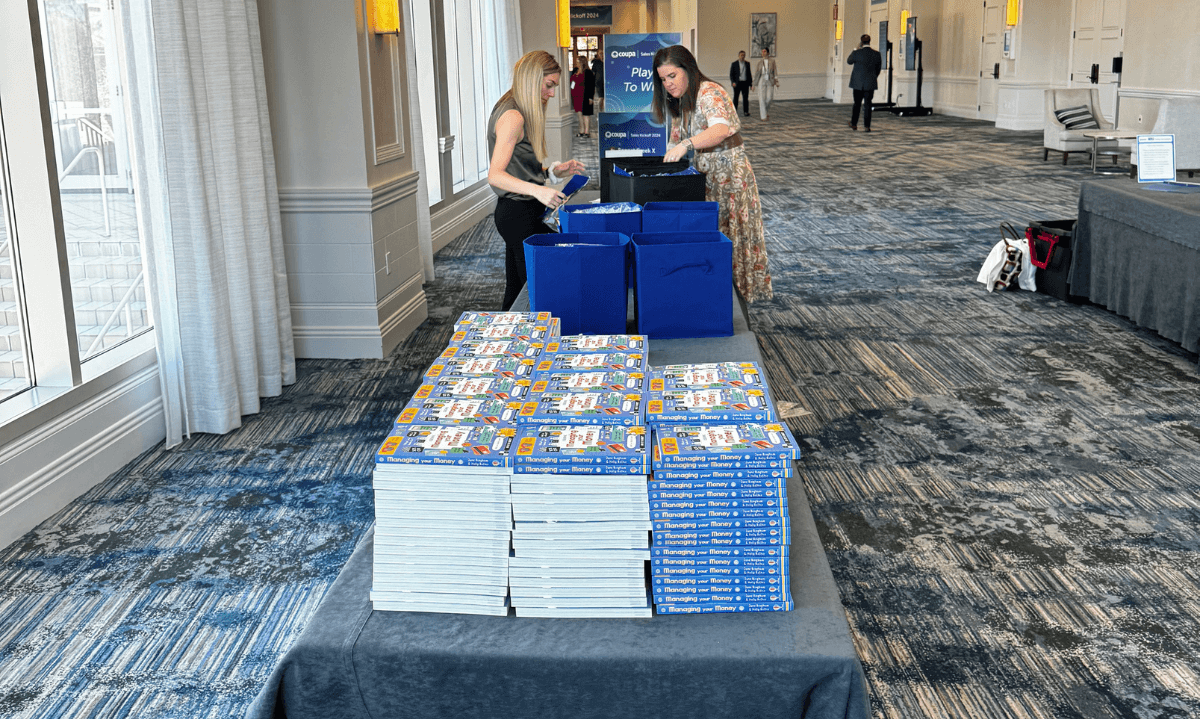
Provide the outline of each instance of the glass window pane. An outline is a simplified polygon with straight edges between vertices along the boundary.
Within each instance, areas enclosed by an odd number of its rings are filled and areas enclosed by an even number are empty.
[[[48,68],[51,111],[80,357],[83,361],[149,328],[137,211],[138,198],[134,187],[125,99],[120,16],[106,0],[48,0],[43,3],[43,40]]]
[[[25,341],[22,327],[23,318],[17,298],[17,288],[14,271],[11,235],[8,230],[7,209],[9,193],[4,185],[4,173],[0,173],[0,401],[30,386],[25,350]],[[0,146],[0,166],[4,164],[3,149]]]

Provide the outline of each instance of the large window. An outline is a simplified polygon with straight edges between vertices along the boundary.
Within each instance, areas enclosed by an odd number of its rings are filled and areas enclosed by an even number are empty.
[[[146,3],[142,0],[38,0],[37,20],[31,24],[26,2],[0,4],[0,45],[7,45],[0,73],[0,204],[4,209],[0,224],[0,401],[9,400],[34,386],[67,389],[81,383],[89,373],[86,364],[151,329],[145,297],[137,166],[130,135],[131,99],[124,60],[131,52],[122,20],[125,2]]]

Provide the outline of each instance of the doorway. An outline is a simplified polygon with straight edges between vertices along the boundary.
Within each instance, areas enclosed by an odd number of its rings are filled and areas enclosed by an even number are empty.
[[[1005,0],[985,0],[983,4],[983,33],[981,39],[980,64],[977,116],[980,119],[995,122],[997,115],[998,92],[1003,54],[1003,35],[1005,28]]]
[[[1113,72],[1112,60],[1123,53],[1123,34],[1126,12],[1126,0],[1076,0],[1071,63],[1071,87],[1097,86],[1099,90],[1101,113],[1110,120],[1115,116],[1119,75]]]

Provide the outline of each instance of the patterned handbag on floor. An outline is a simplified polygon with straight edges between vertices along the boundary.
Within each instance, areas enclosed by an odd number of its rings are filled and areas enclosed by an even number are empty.
[[[1024,252],[1024,244],[1021,237],[1010,223],[1005,222],[1001,224],[1001,240],[992,248],[976,280],[986,285],[989,292],[1008,289],[1018,284],[1026,258]],[[1032,282],[1020,283],[1027,289],[1033,288]]]

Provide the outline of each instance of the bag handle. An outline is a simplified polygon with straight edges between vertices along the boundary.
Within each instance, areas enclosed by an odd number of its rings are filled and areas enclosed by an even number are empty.
[[[1033,228],[1027,228],[1026,235],[1026,239],[1029,250],[1031,263],[1040,269],[1047,269],[1051,261],[1056,245],[1060,238],[1058,236],[1049,234],[1043,234],[1035,238]],[[1045,241],[1049,244],[1044,260],[1039,260],[1037,255],[1035,239]]]
[[[680,265],[672,269],[660,268],[658,273],[660,277],[665,277],[687,269],[699,269],[703,275],[712,275],[714,272],[714,265],[710,259],[703,262],[693,263]]]

